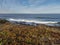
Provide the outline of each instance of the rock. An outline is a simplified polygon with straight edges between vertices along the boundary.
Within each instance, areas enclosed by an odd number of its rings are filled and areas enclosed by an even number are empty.
[[[57,44],[60,44],[60,40],[57,40],[53,43]]]

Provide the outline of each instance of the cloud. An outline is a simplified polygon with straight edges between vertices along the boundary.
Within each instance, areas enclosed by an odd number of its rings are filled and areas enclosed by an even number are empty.
[[[51,5],[49,6],[45,6],[34,8],[29,8],[24,10],[23,8],[23,11],[20,13],[40,13],[38,14],[43,13],[60,13],[60,6],[59,5],[57,6],[58,5],[53,6],[55,5]]]
[[[33,14],[39,13],[37,14],[44,13],[60,13],[60,6],[58,5],[50,5],[48,6],[43,6],[35,8],[29,7],[31,8],[25,7],[23,7],[23,6],[16,9],[7,10],[9,9],[3,10],[5,9],[1,10],[0,9],[0,13],[33,13],[31,14],[35,13]]]
[[[28,1],[30,5],[35,6],[43,4],[46,0],[28,0]]]
[[[60,13],[60,4],[55,2],[57,0],[49,0],[51,1],[45,0],[0,0],[0,13]],[[53,5],[52,3],[53,1]],[[46,4],[46,2],[47,2],[47,3]]]

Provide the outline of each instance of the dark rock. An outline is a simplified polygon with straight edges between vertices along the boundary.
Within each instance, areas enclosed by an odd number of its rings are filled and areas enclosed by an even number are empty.
[[[56,44],[60,44],[60,40],[56,40],[55,43]]]
[[[0,24],[5,24],[3,23],[10,22],[4,19],[0,19]]]

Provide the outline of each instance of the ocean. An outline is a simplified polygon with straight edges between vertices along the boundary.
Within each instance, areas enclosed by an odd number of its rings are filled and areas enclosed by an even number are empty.
[[[33,23],[43,24],[51,26],[60,26],[60,14],[0,14],[0,18],[5,19],[9,21],[24,22]]]

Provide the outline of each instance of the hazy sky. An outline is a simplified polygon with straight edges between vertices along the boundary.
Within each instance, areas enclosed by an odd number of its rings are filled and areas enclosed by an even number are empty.
[[[60,13],[60,0],[0,0],[0,13]]]

